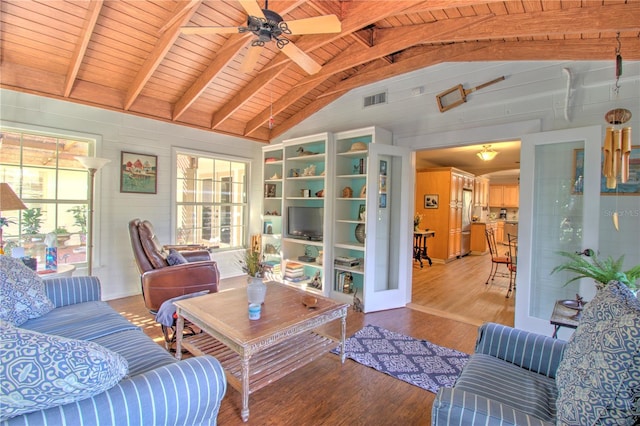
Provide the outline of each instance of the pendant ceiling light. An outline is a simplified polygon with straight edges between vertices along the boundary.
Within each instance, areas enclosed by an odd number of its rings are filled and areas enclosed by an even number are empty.
[[[484,161],[489,161],[493,159],[499,153],[491,149],[491,145],[483,145],[483,149],[479,152],[477,154],[478,157]]]

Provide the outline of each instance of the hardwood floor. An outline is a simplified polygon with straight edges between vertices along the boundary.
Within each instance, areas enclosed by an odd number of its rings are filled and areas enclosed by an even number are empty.
[[[417,261],[413,263],[413,277],[412,302],[409,307],[436,315],[469,323],[478,326],[487,321],[513,326],[514,318],[515,291],[509,299],[505,297],[508,288],[509,278],[496,275],[495,280],[488,285],[485,285],[491,266],[490,255],[478,256],[469,255],[446,264],[434,263],[430,268],[427,262],[423,262],[424,267],[421,269]],[[500,266],[498,272],[506,272],[506,267]],[[501,246],[499,250],[503,248],[507,251],[507,246]]]
[[[431,408],[435,395],[350,360],[341,366],[338,355],[326,354],[322,358],[252,394],[250,398],[250,418],[246,425],[430,425]],[[478,325],[488,320],[509,325],[513,325],[514,298],[505,299],[508,278],[496,277],[494,284],[484,285],[491,265],[489,256],[467,256],[444,265],[435,263],[430,268],[427,263],[422,269],[414,261],[413,272],[413,301],[410,307],[366,314],[357,313],[350,309],[347,318],[347,336],[351,335],[368,323],[468,353],[473,352]],[[108,302],[111,306],[159,343],[164,345],[160,327],[146,310],[141,296],[133,296]],[[217,423],[222,426],[244,424],[240,418],[241,394],[229,387],[223,400]],[[221,281],[221,290],[246,285],[246,278],[240,277]],[[339,321],[324,327],[323,331],[335,337],[339,336]]]
[[[247,425],[426,425],[430,424],[430,413],[434,394],[396,379],[350,360],[341,365],[338,356],[329,354],[250,395],[250,417]],[[416,309],[403,308],[367,314],[357,313],[350,309],[347,318],[347,335],[351,335],[367,324],[372,324],[472,354],[478,327],[473,325],[426,313]],[[163,345],[160,327],[144,307],[141,295],[109,301],[111,306],[159,343]],[[241,396],[237,391],[229,387],[223,400],[217,423],[222,426],[244,424],[240,419]],[[221,290],[244,284],[245,279],[222,280]],[[323,331],[335,337],[339,336],[339,321],[326,326]]]

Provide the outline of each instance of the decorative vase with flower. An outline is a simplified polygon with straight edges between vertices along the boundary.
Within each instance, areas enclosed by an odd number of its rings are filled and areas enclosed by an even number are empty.
[[[244,258],[241,262],[243,271],[248,274],[247,293],[248,303],[253,304],[263,304],[266,296],[267,287],[263,280],[263,265],[261,259],[261,253],[248,248],[245,252]]]
[[[422,214],[418,213],[417,212],[414,216],[414,231],[419,231],[419,226],[421,222],[422,218]]]

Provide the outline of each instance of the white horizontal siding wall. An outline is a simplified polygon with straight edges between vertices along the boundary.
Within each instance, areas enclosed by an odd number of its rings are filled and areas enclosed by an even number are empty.
[[[97,135],[101,141],[97,150],[97,156],[112,160],[96,174],[95,236],[94,240],[95,250],[93,274],[99,277],[103,285],[103,299],[108,300],[141,293],[139,275],[133,256],[128,233],[128,222],[134,218],[148,219],[153,223],[160,242],[172,243],[171,219],[171,192],[172,184],[171,147],[182,147],[217,154],[247,158],[252,161],[249,200],[260,200],[262,193],[260,174],[261,144],[254,142],[116,112],[6,90],[2,90],[0,115],[3,125],[33,129],[68,131]],[[122,151],[153,155],[158,156],[158,179],[157,194],[143,194],[121,193],[118,167]],[[223,277],[241,274],[235,254],[221,254],[218,259]],[[252,232],[259,232],[260,203],[254,202],[250,205],[251,221],[256,227]],[[84,274],[87,270],[79,270],[76,274]]]

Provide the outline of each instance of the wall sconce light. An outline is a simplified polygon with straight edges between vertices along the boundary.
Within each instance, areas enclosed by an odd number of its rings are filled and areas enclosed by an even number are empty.
[[[491,149],[491,145],[483,145],[483,149],[479,152],[477,154],[478,157],[484,161],[489,161],[493,159],[499,153]]]

